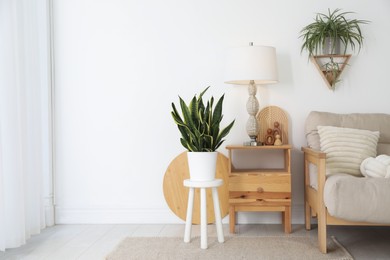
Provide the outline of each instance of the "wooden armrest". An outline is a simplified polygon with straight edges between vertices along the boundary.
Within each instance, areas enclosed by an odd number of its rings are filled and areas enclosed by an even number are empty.
[[[312,163],[318,167],[319,167],[320,164],[324,164],[325,166],[326,154],[326,153],[307,147],[302,147],[301,149],[304,153],[305,157],[305,161]]]
[[[304,172],[305,194],[305,217],[306,229],[310,230],[310,216],[316,215],[318,223],[318,239],[321,252],[326,253],[327,251],[326,244],[326,240],[327,210],[324,201],[324,189],[326,178],[326,153],[306,147],[302,147],[301,149],[304,153]],[[310,182],[309,165],[311,163],[317,166],[317,189],[310,186]]]
[[[308,147],[302,147],[301,149],[303,152],[316,157],[319,159],[326,159],[326,153],[316,150],[313,149]]]
[[[318,190],[322,194],[325,183],[326,177],[326,153],[307,147],[303,147],[300,149],[304,152],[305,168],[304,172],[305,176],[305,186],[309,186],[309,163],[311,163],[317,166],[317,171],[318,179],[317,177],[318,185]]]

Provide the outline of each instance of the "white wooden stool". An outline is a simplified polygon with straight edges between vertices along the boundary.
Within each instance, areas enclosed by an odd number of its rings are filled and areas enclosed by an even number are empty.
[[[186,243],[190,242],[191,234],[192,220],[193,210],[194,192],[195,188],[200,188],[200,192],[201,226],[201,248],[206,250],[208,246],[207,239],[207,207],[206,192],[206,188],[212,188],[213,204],[214,204],[215,220],[218,238],[219,243],[224,243],[224,238],[222,226],[221,211],[220,212],[219,198],[217,188],[223,184],[223,179],[217,179],[210,181],[194,181],[187,179],[182,182],[185,187],[189,187],[189,192],[187,210],[185,229],[184,240]]]

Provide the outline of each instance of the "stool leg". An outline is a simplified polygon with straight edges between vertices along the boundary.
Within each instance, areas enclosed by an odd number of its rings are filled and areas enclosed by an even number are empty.
[[[207,240],[207,207],[206,192],[206,188],[201,188],[200,192],[202,193],[200,195],[201,199],[201,203],[200,201],[201,207],[201,248],[203,249],[207,249],[208,245]]]
[[[189,191],[188,201],[187,210],[186,220],[185,229],[184,242],[188,243],[189,241],[190,243],[191,233],[192,221],[193,211],[194,193],[194,188],[190,188]]]
[[[219,202],[219,198],[217,188],[213,187],[215,188],[212,188],[212,193],[214,206],[215,218],[217,233],[219,242],[222,243],[224,242],[224,238],[222,224],[221,214]]]

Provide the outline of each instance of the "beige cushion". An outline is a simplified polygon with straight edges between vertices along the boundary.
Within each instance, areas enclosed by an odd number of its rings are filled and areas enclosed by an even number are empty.
[[[372,113],[363,113],[341,114],[316,111],[311,111],[307,117],[305,124],[305,133],[308,145],[310,147],[316,150],[320,150],[320,143],[317,128],[320,125],[325,126],[348,127],[346,128],[362,129],[374,131],[379,131],[381,134],[378,143],[377,150],[377,154],[390,154],[390,114]]]
[[[328,210],[329,214],[335,217],[351,221],[378,223],[390,224],[390,209],[389,205],[390,197],[390,179],[378,178],[355,177],[351,175],[343,174],[339,174],[328,177],[324,189],[324,202]]]
[[[379,137],[379,131],[373,131],[349,128],[345,128],[330,126],[317,126],[320,139],[320,150],[326,153],[326,172],[327,176],[339,173],[345,173],[357,176],[362,176],[360,170],[360,166],[363,160],[369,157],[375,157],[377,153],[377,145]]]

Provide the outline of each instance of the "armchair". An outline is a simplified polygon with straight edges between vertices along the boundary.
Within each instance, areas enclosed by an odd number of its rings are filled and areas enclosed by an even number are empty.
[[[305,226],[307,230],[311,230],[311,217],[317,217],[318,227],[318,238],[319,248],[322,253],[327,253],[326,243],[327,225],[390,225],[390,178],[368,178],[360,175],[360,168],[356,171],[343,170],[343,167],[349,167],[349,163],[339,162],[344,155],[348,159],[354,160],[354,167],[368,155],[362,155],[360,159],[358,155],[344,154],[337,150],[328,149],[328,153],[321,151],[321,147],[325,145],[319,133],[320,126],[332,126],[342,130],[347,128],[353,131],[362,131],[378,142],[371,141],[370,145],[376,144],[373,156],[381,154],[390,155],[390,115],[384,114],[338,114],[312,111],[308,116],[305,125],[305,133],[308,146],[302,148],[304,155],[305,214]],[[337,144],[348,145],[353,141],[346,140]],[[338,161],[339,168],[334,166],[334,160]],[[369,148],[362,148],[363,153],[370,150]],[[357,141],[366,140],[366,135]],[[334,157],[330,154],[335,152]]]

